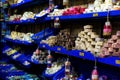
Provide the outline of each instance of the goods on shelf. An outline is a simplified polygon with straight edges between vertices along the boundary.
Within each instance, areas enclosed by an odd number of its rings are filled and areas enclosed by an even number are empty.
[[[97,56],[100,52],[100,50],[102,46],[104,41],[103,42],[102,38],[99,38],[99,37],[96,33],[92,31],[93,26],[89,25],[85,25],[84,27],[84,31],[82,31],[78,34],[78,38],[76,38],[75,45],[75,49],[82,50],[90,51],[90,52],[94,54],[97,53]]]
[[[120,2],[119,0],[116,4],[116,5],[113,6],[113,10],[120,10]]]
[[[110,10],[120,10],[120,5],[116,4],[117,5],[112,4],[117,2],[113,2],[113,0],[105,0],[103,3],[103,0],[95,0],[94,3],[95,4],[88,4],[88,8],[86,9],[85,9],[84,13],[98,12],[100,12]]]
[[[71,35],[69,30],[67,29],[63,29],[65,30],[61,30],[57,36],[57,40],[56,43],[57,41],[56,45],[59,46],[61,46],[69,50],[70,48],[71,50],[74,45],[75,38]]]
[[[18,15],[14,14],[13,16],[10,16],[9,21],[20,21],[20,19],[22,16],[23,15]]]
[[[108,40],[105,44],[104,42],[103,48],[102,46],[101,54],[99,54],[100,57],[111,56],[120,56],[120,31],[117,31],[116,35],[111,35],[113,36],[109,39]]]
[[[47,15],[48,17],[57,16],[62,16],[63,13],[65,9],[53,9],[55,10]]]
[[[22,15],[15,14],[11,16],[10,15],[9,21],[19,21],[23,20],[34,19],[35,14],[32,12],[24,12],[24,14]]]
[[[6,35],[6,38],[9,38],[15,40],[25,41],[29,42],[33,42],[31,38],[31,35],[32,37],[33,33],[24,33],[13,31],[12,31],[10,35]]]
[[[35,14],[32,12],[24,12],[24,13],[20,20],[25,20],[30,19],[34,19]]]
[[[0,65],[0,72],[1,76],[0,77],[2,79],[9,80],[22,79],[28,80],[29,79],[34,79],[38,80],[39,79],[36,75],[30,74],[27,73],[21,70],[18,70],[14,65],[10,64],[9,64],[5,62],[4,65],[2,62]]]
[[[45,43],[49,45],[50,46],[51,46],[55,45],[57,37],[55,36],[51,36],[49,37],[45,40],[43,40],[39,43]]]
[[[36,49],[35,53],[34,51],[32,56],[31,59],[32,61],[36,61],[41,64],[43,64],[47,62],[47,56],[46,58],[47,54],[48,53],[41,51],[43,50]]]
[[[60,76],[56,79],[59,80],[79,80],[76,73],[75,72],[72,68],[71,65],[71,63],[68,59],[65,63],[65,68],[64,73],[58,75]]]
[[[62,15],[74,15],[83,14],[83,13],[85,9],[85,7],[79,6],[72,6],[74,7],[67,8],[65,9]]]
[[[63,65],[63,62],[57,61],[58,62],[53,62],[50,68],[48,68],[45,70],[45,74],[51,75],[56,73],[57,72],[62,69]]]

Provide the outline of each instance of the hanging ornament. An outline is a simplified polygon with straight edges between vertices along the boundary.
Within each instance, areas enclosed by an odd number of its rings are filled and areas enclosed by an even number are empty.
[[[54,3],[53,0],[49,0],[49,7],[48,12],[49,12],[53,11],[54,7]]]
[[[107,21],[105,23],[103,30],[103,36],[110,36],[112,31],[112,27],[110,22],[109,19],[109,11],[108,9]]]
[[[54,24],[54,28],[60,28],[60,21],[58,16],[56,19],[55,17]]]
[[[69,60],[67,58],[67,61],[65,63],[65,79],[69,79],[70,77],[70,66],[71,64]]]
[[[47,63],[47,69],[51,68],[52,62],[52,57],[49,50],[48,50]]]
[[[97,68],[97,64],[96,55],[95,57],[95,66],[92,72],[91,79],[92,80],[98,80],[98,73]]]

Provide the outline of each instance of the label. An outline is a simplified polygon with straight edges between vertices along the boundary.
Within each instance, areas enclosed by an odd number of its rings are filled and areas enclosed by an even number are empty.
[[[12,50],[8,52],[7,51],[7,55],[10,55],[15,53],[16,51],[17,50]]]
[[[82,52],[79,53],[80,56],[84,56],[84,53]]]
[[[60,49],[62,48],[57,48],[58,51],[62,50]]]
[[[116,64],[120,64],[120,60],[116,60],[115,62]]]
[[[93,17],[97,17],[98,15],[98,13],[94,13],[93,16]]]
[[[45,45],[43,45],[43,48],[45,48]]]

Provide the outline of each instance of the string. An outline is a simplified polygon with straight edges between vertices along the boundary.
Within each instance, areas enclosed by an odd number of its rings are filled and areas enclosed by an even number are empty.
[[[109,22],[109,10],[108,8],[107,15],[107,22]]]

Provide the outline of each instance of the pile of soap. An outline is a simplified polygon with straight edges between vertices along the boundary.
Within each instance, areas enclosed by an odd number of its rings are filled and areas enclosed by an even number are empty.
[[[20,20],[22,16],[23,15],[19,15],[13,14],[15,15],[10,16],[9,21],[20,21]]]
[[[39,43],[45,43],[49,45],[50,46],[51,46],[55,45],[57,37],[55,36],[51,36],[49,37],[45,40],[43,40]]]
[[[35,14],[32,12],[24,12],[24,13],[20,20],[25,20],[30,19],[34,19]]]
[[[112,35],[112,37],[105,43],[104,44],[102,48],[101,53],[99,56],[101,57],[110,56],[120,56],[120,31],[117,31],[116,35]]]
[[[89,51],[94,54],[96,53],[99,54],[100,52],[100,50],[103,44],[103,39],[98,37],[100,36],[98,35],[94,32],[92,30],[93,26],[89,25],[85,25],[84,27],[84,31],[80,31],[82,32],[78,33],[78,36],[75,41],[75,49]]]
[[[31,56],[31,60],[36,61],[41,64],[48,62],[47,61],[47,56],[46,58],[47,54],[47,53],[38,49],[35,50],[37,51],[33,52],[32,58]]]
[[[69,50],[70,48],[71,50],[74,45],[75,38],[72,36],[71,35],[69,30],[67,29],[63,29],[65,30],[61,30],[57,36],[57,41],[56,45],[59,46],[61,46]]]
[[[64,11],[64,9],[54,9],[54,11],[50,13],[49,13],[48,17],[57,16],[62,16],[62,15]]]
[[[35,14],[32,12],[24,12],[24,14],[22,15],[17,15],[15,14],[10,16],[9,21],[18,21],[23,20],[34,19]]]
[[[95,0],[93,4],[88,4],[88,8],[86,9],[85,9],[84,13],[98,12],[107,11],[108,9],[111,10],[120,10],[120,6],[119,3],[115,2],[115,0],[105,0],[103,3],[103,0]],[[115,3],[116,3],[116,4],[115,5]]]
[[[77,6],[72,6],[74,7],[67,8],[65,9],[62,15],[74,15],[83,14],[84,10],[85,12],[85,7]]]
[[[32,41],[31,36],[33,36],[33,33],[24,33],[13,31],[12,31],[10,35],[6,35],[6,37],[14,40],[19,40],[24,41],[33,42],[33,39]]]

